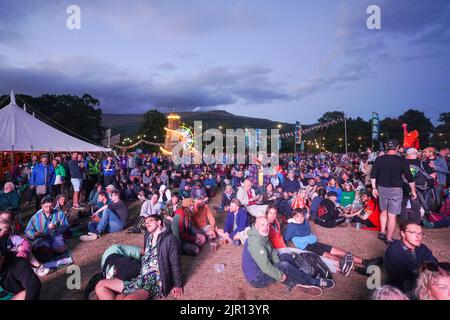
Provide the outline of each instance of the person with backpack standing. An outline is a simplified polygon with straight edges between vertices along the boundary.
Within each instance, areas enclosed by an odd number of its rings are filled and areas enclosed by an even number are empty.
[[[428,177],[433,173],[433,169],[429,167],[427,163],[418,159],[418,150],[414,148],[409,148],[407,151],[406,160],[409,165],[411,173],[414,177],[416,188],[418,193],[425,192],[433,187],[432,182],[430,186]],[[400,221],[405,221],[409,220],[420,224],[421,218],[421,214],[420,212],[422,195],[412,200],[411,189],[407,181],[404,181],[403,186],[403,195],[402,208],[400,216]],[[409,201],[410,206],[410,210],[407,209]]]
[[[86,190],[86,195],[89,196],[91,192],[94,188],[96,183],[98,182],[100,178],[101,168],[101,164],[96,154],[89,154],[89,160],[86,161],[85,165],[86,171],[87,169]]]
[[[442,203],[442,193],[445,188],[447,175],[450,174],[447,163],[445,159],[446,159],[448,153],[448,149],[444,149],[440,151],[439,156],[436,153],[436,149],[432,147],[429,147],[424,150],[424,154],[427,162],[432,169],[433,169],[436,174],[434,178],[436,179],[435,189],[436,201],[436,206],[440,207]]]
[[[403,195],[402,184],[403,186],[403,176],[405,177],[411,189],[411,197],[413,200],[417,198],[417,194],[414,179],[412,175],[407,160],[398,155],[399,143],[396,139],[392,139],[387,142],[387,151],[385,155],[377,157],[371,172],[372,193],[375,198],[379,198],[379,203],[381,212],[380,216],[381,228],[378,238],[389,244],[393,242],[393,236],[396,226],[396,216],[400,214],[402,205]]]
[[[44,155],[41,158],[41,163],[35,165],[32,171],[30,181],[30,187],[35,193],[35,207],[36,211],[39,210],[41,201],[45,196],[50,194],[50,186],[54,185],[55,177],[55,173],[53,165],[49,164],[48,156]]]

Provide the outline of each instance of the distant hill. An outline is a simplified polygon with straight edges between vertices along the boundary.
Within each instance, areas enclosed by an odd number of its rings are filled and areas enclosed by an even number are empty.
[[[254,128],[269,129],[276,128],[279,124],[283,125],[279,132],[291,132],[295,129],[295,125],[287,123],[273,121],[265,119],[246,117],[240,116],[221,110],[213,110],[215,111],[199,112],[180,112],[181,120],[190,126],[193,126],[193,121],[202,121],[203,123],[204,129],[211,128],[218,128],[220,127],[233,129],[240,128]],[[106,128],[112,128],[113,134],[120,133],[127,135],[136,133],[143,119],[143,115],[115,114],[102,114],[102,125]]]

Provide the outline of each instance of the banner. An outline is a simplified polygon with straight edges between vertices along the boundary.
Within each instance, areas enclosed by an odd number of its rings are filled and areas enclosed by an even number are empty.
[[[302,140],[302,132],[301,125],[299,121],[296,121],[295,132],[295,143],[297,144],[301,144]]]
[[[372,112],[372,141],[378,141],[379,138],[380,124],[378,113],[374,112]]]

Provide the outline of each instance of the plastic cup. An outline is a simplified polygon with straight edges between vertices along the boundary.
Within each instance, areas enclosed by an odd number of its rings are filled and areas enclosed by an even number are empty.
[[[222,263],[218,264],[215,264],[214,269],[215,267],[216,272],[220,273],[224,272],[224,266],[225,268],[224,264],[220,264]]]
[[[357,222],[355,227],[356,227],[357,230],[360,230],[361,226],[361,223],[359,222]]]

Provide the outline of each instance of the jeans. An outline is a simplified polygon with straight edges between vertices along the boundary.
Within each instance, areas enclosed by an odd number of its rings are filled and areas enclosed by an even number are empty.
[[[113,233],[122,231],[124,227],[122,220],[119,218],[115,212],[109,209],[103,210],[102,216],[100,222],[90,222],[88,225],[89,232],[100,234],[104,233],[105,231],[109,233]]]
[[[450,216],[448,216],[444,218],[439,221],[434,223],[434,228],[441,228],[450,227]]]
[[[280,261],[274,265],[282,272],[286,275],[285,285],[292,287],[298,284],[307,285],[319,285],[319,280],[313,278],[307,274],[297,268],[294,260],[291,255],[286,253],[280,255]],[[250,283],[253,287],[258,288],[263,288],[268,286],[271,284],[276,282],[276,280],[267,275],[260,271],[256,280],[254,280]]]

